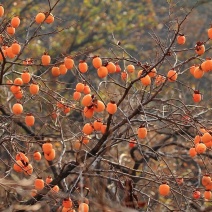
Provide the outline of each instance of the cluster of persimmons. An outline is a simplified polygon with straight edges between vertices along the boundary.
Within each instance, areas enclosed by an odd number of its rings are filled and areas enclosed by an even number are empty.
[[[114,115],[118,112],[119,106],[117,102],[112,99],[105,104],[98,96],[92,93],[92,89],[85,81],[77,82],[73,96],[73,100],[81,104],[83,116],[89,120],[82,128],[82,134],[81,139],[77,140],[74,145],[74,149],[77,151],[81,149],[83,144],[89,144],[90,136],[94,131],[104,135],[108,127],[101,118],[98,118],[98,114],[105,111],[110,115]],[[97,76],[102,79],[110,75],[119,73],[123,81],[127,81],[130,75],[140,80],[142,86],[150,86],[154,80],[155,86],[159,86],[167,81],[173,84],[178,78],[178,72],[173,68],[167,72],[166,76],[157,73],[156,67],[150,68],[149,64],[145,67],[148,72],[142,70],[136,71],[134,64],[128,64],[123,72],[119,64],[111,61],[107,62],[103,61],[100,56],[95,56],[91,58],[91,63],[96,70]],[[12,107],[12,112],[14,116],[18,117],[24,114],[24,107],[21,101],[27,91],[33,96],[40,95],[40,85],[34,79],[27,67],[33,65],[32,59],[27,59],[23,61],[24,69],[20,76],[13,80],[9,79],[6,83],[7,87],[12,93],[17,101]],[[82,74],[89,72],[89,67],[86,61],[82,60],[77,62],[73,57],[69,56],[64,57],[58,64],[51,64],[51,56],[46,52],[40,56],[41,65],[44,67],[51,67],[51,75],[55,78],[66,74],[68,70],[75,68]],[[4,43],[5,36],[14,36],[16,30],[19,26],[21,22],[19,16],[14,16],[6,28],[5,35],[1,34],[0,39],[1,48],[0,57],[0,61],[4,62],[15,58],[22,53],[22,47],[17,40],[11,38],[12,41],[10,45]],[[195,136],[193,144],[194,146],[190,148],[189,153],[191,157],[205,153],[207,149],[212,147],[212,139],[211,132],[206,129],[201,129],[201,135]],[[27,176],[33,174],[33,168],[27,155],[23,152],[18,152],[15,157],[13,168],[17,173],[23,173]],[[50,141],[42,144],[42,153],[38,151],[34,152],[31,159],[36,161],[40,161],[43,154],[47,161],[53,161],[55,158],[55,149]],[[212,70],[212,58],[206,58],[201,64],[190,67],[190,72],[196,79],[200,79],[203,75]],[[57,101],[55,105],[56,110],[51,114],[52,118],[56,119],[59,112],[63,112],[65,115],[70,113],[70,111],[75,109],[75,104],[71,106],[65,102],[61,101]],[[52,179],[50,176],[44,181],[40,176],[34,180],[34,188],[32,191],[32,196],[36,195],[38,191],[51,184]],[[202,176],[202,185],[205,187],[204,198],[208,200],[211,199],[212,182],[209,173]],[[45,23],[50,24],[54,22],[54,15],[50,13],[45,13],[41,12],[36,15],[35,20],[36,24],[41,24]],[[148,132],[148,128],[143,124],[137,127],[136,132],[137,139],[146,139]],[[24,115],[26,127],[33,127],[36,122],[34,115],[31,112]],[[159,193],[163,196],[168,196],[172,190],[166,181],[159,186]],[[62,202],[62,211],[74,211],[71,198],[65,198]],[[204,42],[197,42],[195,49],[196,54],[200,56],[204,54],[205,50]],[[79,212],[85,212],[89,211],[89,201],[81,202],[78,209]],[[194,89],[193,98],[194,103],[199,103],[202,99],[201,93]],[[179,45],[185,44],[186,38],[183,34],[179,34],[176,39]],[[129,144],[130,148],[135,147],[138,142],[134,139],[130,139]],[[195,190],[193,194],[193,198],[197,199],[201,196],[200,191]],[[60,188],[56,185],[49,192],[58,192]],[[4,8],[1,4],[0,9],[0,17],[4,16]],[[209,39],[212,39],[212,28],[209,28],[208,33]],[[183,184],[183,179],[178,179],[178,185]],[[93,116],[96,119],[92,120]]]

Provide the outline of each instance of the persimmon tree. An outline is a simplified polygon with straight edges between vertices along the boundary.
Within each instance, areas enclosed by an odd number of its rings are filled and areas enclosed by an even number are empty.
[[[60,37],[67,28],[58,29],[54,23],[58,21],[57,16],[54,12],[62,1],[46,2],[47,10],[37,12],[27,27],[24,40],[19,38],[16,34],[24,19],[12,13],[1,5],[0,10],[1,23],[0,32],[0,47],[1,123],[0,127],[1,137],[1,209],[12,211],[77,211],[81,212],[94,211],[207,211],[211,210],[211,199],[212,181],[211,164],[212,130],[210,118],[211,114],[211,98],[205,99],[204,95],[208,90],[202,88],[201,84],[210,79],[212,69],[211,48],[212,30],[211,26],[205,26],[205,33],[202,40],[196,40],[194,45],[188,45],[187,31],[184,25],[196,7],[178,18],[172,11],[175,5],[170,2],[169,19],[165,25],[166,35],[161,37],[152,31],[150,33],[154,46],[148,60],[143,61],[129,53],[113,32],[111,44],[106,50],[91,51],[87,48],[78,52],[64,52],[61,45],[61,51],[52,57],[50,49],[44,48],[42,54],[34,52],[30,56],[29,47],[42,37],[55,36]],[[73,83],[68,82],[67,78],[75,78]]]

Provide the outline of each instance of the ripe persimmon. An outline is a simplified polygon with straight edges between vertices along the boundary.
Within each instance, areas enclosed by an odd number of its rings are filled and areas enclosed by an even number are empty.
[[[31,127],[32,126],[34,125],[35,121],[35,117],[31,114],[27,114],[25,118],[25,123],[26,125]]]
[[[176,71],[172,69],[173,70],[170,70],[167,74],[168,80],[171,82],[173,82],[177,80],[178,75]]]
[[[46,160],[51,161],[55,159],[56,154],[55,153],[55,149],[52,148],[49,153],[44,153],[44,156]]]
[[[212,139],[212,137],[210,133],[206,132],[205,132],[202,137],[203,138],[201,138],[203,143],[207,143],[211,141]]]
[[[212,25],[208,30],[208,38],[211,39],[212,39]]]
[[[41,58],[42,65],[46,66],[50,64],[51,60],[50,54],[49,56],[47,52],[44,52],[44,53]]]
[[[121,72],[121,68],[119,64],[115,63],[116,67],[116,73],[117,73]]]
[[[131,139],[129,142],[129,147],[132,148],[136,146],[137,142],[135,139]]]
[[[18,55],[19,54],[21,50],[21,46],[18,42],[14,42],[11,46],[12,52],[13,54]]]
[[[189,153],[190,157],[195,157],[197,154],[196,148],[193,147],[189,149]]]
[[[16,160],[13,166],[13,169],[17,172],[23,172],[23,168],[24,166],[21,160]]]
[[[65,75],[67,73],[67,69],[65,65],[66,64],[61,64],[59,67],[60,73],[61,75]]]
[[[64,59],[64,63],[67,69],[72,69],[74,65],[74,60],[73,59],[69,57],[65,57]]]
[[[15,28],[13,27],[9,24],[6,29],[7,33],[10,35],[14,35],[15,33]]]
[[[45,142],[47,143],[42,144],[42,149],[45,154],[49,154],[53,148],[52,144],[49,142]]]
[[[105,110],[105,106],[103,102],[99,100],[95,100],[97,101],[94,101],[94,111],[97,112],[101,112]]]
[[[163,196],[165,196],[169,195],[170,191],[170,189],[169,185],[165,184],[167,183],[162,183],[159,187],[159,194]]]
[[[30,93],[33,95],[34,95],[38,94],[39,90],[39,85],[35,83],[31,83],[29,89]]]
[[[157,75],[157,71],[156,68],[155,68],[151,69],[151,70],[148,74],[151,78],[155,77]]]
[[[194,142],[195,144],[200,143],[201,139],[200,135],[196,135],[194,139]]]
[[[212,190],[212,181],[210,181],[205,187],[206,190]]]
[[[92,103],[93,96],[90,94],[85,95],[82,99],[81,104],[84,106],[90,106]]]
[[[101,120],[98,119],[94,121],[93,126],[96,131],[100,131],[101,129],[101,127],[103,124]]]
[[[41,178],[37,178],[36,180],[35,178],[34,185],[35,189],[40,190],[42,190],[44,187],[44,180]]]
[[[205,152],[207,148],[205,144],[203,143],[200,143],[196,144],[195,148],[197,153],[200,154],[204,153]]]
[[[161,75],[157,75],[155,79],[155,82],[156,86],[160,86],[161,84],[165,82],[165,77]]]
[[[84,134],[88,135],[92,134],[92,133],[94,129],[92,125],[93,124],[87,123],[83,126],[82,132],[83,131]]]
[[[45,23],[50,24],[54,22],[54,16],[50,13],[51,14],[47,14],[47,16],[45,20]]]
[[[106,109],[106,111],[110,114],[115,114],[117,110],[117,106],[115,102],[116,101],[111,101],[107,104]]]
[[[142,139],[146,138],[147,134],[147,130],[145,126],[141,125],[137,130],[137,133],[138,137]]]
[[[201,67],[204,72],[208,72],[212,70],[212,59],[210,58],[206,58],[206,59],[201,65]]]
[[[39,161],[41,160],[41,153],[37,151],[36,150],[33,154],[33,156],[34,160]]]
[[[24,163],[29,163],[29,160],[27,156],[26,156],[24,152],[18,152],[15,157],[16,160],[20,160]]]
[[[35,18],[35,22],[39,24],[42,24],[40,23],[44,22],[45,18],[46,18],[44,13],[42,12],[41,12],[37,14]]]
[[[90,140],[88,136],[83,136],[82,138],[82,142],[83,144],[87,144],[91,141]]]
[[[78,212],[89,212],[89,207],[87,203],[80,203],[79,205]]]
[[[204,193],[204,197],[206,200],[210,200],[212,198],[212,194],[210,190],[205,190]]]
[[[82,92],[84,91],[84,86],[86,86],[82,83],[77,83],[75,89],[77,90],[75,91]]]
[[[15,28],[17,28],[20,24],[20,18],[17,16],[16,16],[12,18],[11,21],[11,26]]]
[[[202,178],[202,180],[201,181],[203,186],[207,186],[211,181],[211,177],[207,174],[205,174]]]
[[[193,190],[193,195],[192,195],[194,199],[199,199],[201,195],[200,191],[196,190],[194,192]]]
[[[30,164],[26,164],[28,165],[24,166],[23,170],[24,168],[24,174],[27,175],[31,175],[33,172],[33,166]]]
[[[63,199],[62,203],[63,207],[67,208],[71,208],[73,204],[71,199],[70,198],[66,198],[64,199]]]
[[[102,66],[102,61],[100,57],[98,56],[94,56],[93,61],[92,59],[92,63],[94,67],[94,68],[98,69],[99,68]]]
[[[51,70],[52,75],[55,77],[61,76],[60,75],[60,71],[59,67],[55,66],[53,66]]]
[[[14,93],[15,98],[18,99],[22,99],[23,98],[23,94],[22,90],[17,91],[19,92]]]
[[[71,108],[67,106],[65,106],[63,110],[64,114],[68,114],[71,110]]]
[[[64,102],[63,101],[59,101],[58,103],[57,101],[57,107],[60,109],[64,109],[65,107]]]
[[[13,113],[16,115],[18,115],[22,113],[23,112],[23,108],[22,104],[18,103],[15,103],[12,108]]]
[[[179,34],[177,37],[177,43],[181,45],[185,44],[186,40],[186,38],[183,34]]]
[[[200,55],[204,54],[205,50],[205,46],[203,42],[197,42],[195,46],[195,50],[196,54]]]
[[[13,85],[10,87],[10,91],[14,94],[18,93],[21,89],[21,87],[17,85]]]
[[[87,118],[92,118],[94,114],[94,109],[91,107],[84,107],[83,111],[83,115]]]
[[[200,102],[202,98],[202,97],[199,91],[197,90],[195,90],[193,94],[193,101],[196,103]]]
[[[4,8],[2,4],[0,4],[0,16],[1,18],[4,14]]]
[[[100,66],[102,67],[98,68],[97,73],[98,77],[103,78],[107,76],[108,74],[108,69],[104,66]]]
[[[58,185],[55,185],[51,190],[52,192],[57,193],[58,193],[60,189]]]
[[[19,77],[15,78],[14,83],[16,85],[23,85],[23,81],[22,78],[17,78]]]
[[[128,73],[126,71],[122,71],[124,72],[121,72],[121,78],[124,82],[125,81],[128,79]]]
[[[78,68],[81,73],[86,73],[88,70],[88,66],[86,62],[82,60],[80,62],[79,60]]]
[[[12,47],[8,47],[6,50],[6,54],[8,58],[12,59],[15,58],[16,55],[12,52]]]
[[[52,181],[53,180],[51,176],[47,176],[46,181],[45,179],[46,184],[50,184]]]
[[[111,74],[116,72],[116,67],[114,63],[112,62],[108,62],[107,66],[106,67],[108,71],[108,73],[110,73]]]
[[[89,85],[85,85],[84,88],[83,92],[86,96],[86,94],[90,94],[91,92]]]
[[[204,74],[204,72],[201,67],[202,66],[199,66],[195,68],[194,71],[193,76],[198,79],[202,78]]]
[[[31,75],[26,69],[21,75],[22,80],[24,84],[26,84],[30,82],[31,78]]]
[[[105,134],[107,126],[106,124],[102,124],[101,127],[100,131],[101,131],[102,134]]]
[[[149,75],[147,75],[145,76],[140,79],[141,83],[145,86],[147,86],[151,84],[151,79]]]
[[[131,64],[129,64],[129,66],[128,64],[126,68],[128,73],[133,73],[135,70],[135,66]]]
[[[77,101],[81,98],[81,93],[77,91],[76,90],[73,94],[73,98],[76,102]]]

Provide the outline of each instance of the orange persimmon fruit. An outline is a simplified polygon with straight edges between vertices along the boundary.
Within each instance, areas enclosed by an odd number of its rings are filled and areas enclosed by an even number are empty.
[[[44,153],[44,156],[47,161],[51,161],[55,159],[56,154],[55,153],[55,149],[52,148],[49,153]]]
[[[42,157],[40,152],[36,151],[33,153],[33,156],[34,160],[39,161],[41,160],[41,156]]]
[[[12,18],[11,21],[11,26],[15,28],[17,28],[20,24],[20,18],[17,16],[16,16]]]
[[[81,73],[86,73],[88,70],[88,66],[86,62],[82,60],[80,62],[79,60],[78,68]]]
[[[22,104],[18,103],[15,103],[12,108],[13,113],[16,115],[18,115],[22,113],[23,112],[23,108]]]
[[[31,74],[27,71],[29,70],[27,70],[23,71],[23,73],[21,75],[22,80],[24,84],[25,84],[29,83],[31,79]]]
[[[49,56],[47,52],[44,52],[44,53],[41,58],[42,65],[46,66],[50,64],[51,60],[50,54]]]
[[[37,14],[35,18],[35,22],[39,24],[41,24],[43,21],[44,23],[44,21],[46,17],[44,13],[42,12],[41,12]]]
[[[146,138],[147,134],[147,130],[145,126],[143,125],[141,125],[137,130],[137,134],[139,138],[143,139]]]
[[[64,63],[67,69],[72,69],[74,66],[74,60],[73,59],[69,57],[65,57],[64,59]]]
[[[42,145],[42,149],[45,154],[47,154],[51,153],[52,148],[53,150],[53,145],[49,142],[44,143]]]
[[[159,187],[159,193],[160,195],[165,196],[169,195],[170,191],[170,186],[168,184],[164,183],[162,183]]]
[[[102,65],[102,61],[100,57],[98,56],[94,56],[92,62],[92,63],[95,69],[96,68],[97,69],[101,67]]]
[[[97,73],[98,77],[103,78],[107,76],[108,74],[108,69],[104,66],[102,66],[98,68]]]
[[[172,69],[167,73],[168,80],[171,82],[173,82],[177,80],[178,75],[176,71]]]
[[[83,129],[82,130],[84,134],[88,135],[92,134],[92,133],[94,129],[92,124],[88,123],[86,123],[83,127]]]
[[[53,66],[51,70],[52,75],[55,77],[61,76],[60,75],[60,71],[59,67],[55,66]]]
[[[186,40],[186,39],[185,35],[181,34],[180,33],[177,37],[177,42],[180,46],[181,45],[185,44]]]
[[[44,187],[44,180],[41,178],[37,178],[36,180],[35,178],[34,185],[35,189],[40,190],[42,190]]]
[[[117,110],[117,103],[116,105],[115,101],[111,101],[107,104],[106,109],[106,111],[110,114],[115,114]]]
[[[35,83],[31,83],[29,89],[30,93],[33,95],[34,95],[38,94],[39,90],[39,85]]]

